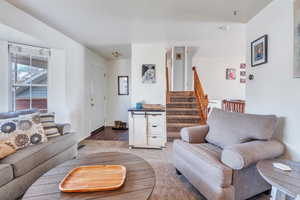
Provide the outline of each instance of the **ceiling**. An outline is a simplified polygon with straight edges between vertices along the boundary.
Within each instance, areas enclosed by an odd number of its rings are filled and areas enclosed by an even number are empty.
[[[49,25],[83,44],[107,58],[111,58],[111,50],[122,49],[126,56],[130,50],[130,44],[133,42],[151,42],[187,40],[191,41],[203,39],[204,35],[217,30],[216,25],[204,29],[201,23],[217,22],[221,24],[234,23],[246,23],[262,9],[273,0],[75,0],[7,0],[7,1]],[[237,15],[232,14],[236,9]]]
[[[0,23],[0,40],[1,40],[18,43],[35,45],[36,46],[47,46],[44,44],[40,41],[26,34],[16,30],[10,27]]]

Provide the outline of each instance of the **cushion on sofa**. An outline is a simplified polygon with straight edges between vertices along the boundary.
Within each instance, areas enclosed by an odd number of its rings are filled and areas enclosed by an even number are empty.
[[[195,174],[196,173],[200,174],[203,179],[207,180],[208,183],[214,186],[227,187],[231,185],[232,181],[232,169],[228,167],[221,162],[221,152],[222,150],[218,147],[214,145],[206,143],[198,144],[190,144],[180,140],[175,140],[173,147],[174,153],[176,157],[180,157],[185,163],[191,166],[191,170],[195,170]]]
[[[36,114],[34,113],[39,113],[39,110],[37,109],[29,109],[25,110],[20,110],[15,112],[18,116],[27,115]]]
[[[14,112],[2,112],[4,113],[0,113],[0,119],[7,119],[14,118],[18,117],[18,114]]]
[[[0,160],[0,163],[5,164],[11,164],[13,167],[14,173],[14,177],[18,177],[23,175],[29,171],[52,157],[68,148],[73,145],[76,144],[76,140],[73,134],[66,134],[66,135],[49,139],[50,140],[46,143],[41,144],[28,147],[19,151],[18,151],[12,155]]]
[[[28,146],[31,145],[39,144],[40,143],[47,142],[47,138],[45,134],[44,135],[44,130],[41,123],[40,124],[40,119],[38,115],[34,114],[30,115],[19,116],[18,118],[7,119],[5,120],[0,120],[0,142],[9,144],[9,145],[14,147],[14,149],[18,150]]]
[[[14,178],[13,175],[13,170],[11,165],[9,164],[0,164],[0,187],[1,187],[6,184],[10,182]]]
[[[5,143],[1,143],[1,140],[0,143],[0,160],[16,152],[16,151],[13,146],[10,145]]]
[[[275,131],[277,123],[277,119],[275,115],[258,115],[228,112],[215,108],[214,108],[209,116],[208,122],[210,130],[206,138],[208,142],[216,145],[222,148],[236,144],[247,142],[253,140],[269,140],[273,135]]]
[[[55,120],[55,114],[53,113],[42,113],[44,114],[40,114],[40,116],[41,122],[45,131],[45,133],[48,138],[60,136],[60,134],[58,128],[56,127]]]

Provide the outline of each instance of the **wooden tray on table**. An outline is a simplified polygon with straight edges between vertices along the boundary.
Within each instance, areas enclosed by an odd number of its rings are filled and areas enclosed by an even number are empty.
[[[123,186],[126,178],[126,168],[121,165],[97,165],[93,166],[82,166],[74,169],[70,172],[67,175],[61,182],[59,185],[59,189],[63,192],[91,192],[104,191],[115,190]]]

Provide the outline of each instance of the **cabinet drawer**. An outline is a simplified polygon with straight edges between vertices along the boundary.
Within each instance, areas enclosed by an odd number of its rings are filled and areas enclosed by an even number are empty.
[[[148,137],[156,136],[157,137],[163,137],[163,132],[160,130],[153,130],[148,132]]]
[[[148,123],[151,125],[159,125],[163,124],[163,119],[162,115],[149,115],[148,118]]]
[[[153,124],[151,125],[150,123],[148,128],[150,133],[155,132],[162,132],[163,128],[162,130],[162,125],[160,124]]]
[[[163,139],[161,137],[155,136],[150,136],[152,137],[148,137],[148,145],[151,146],[162,147],[163,145]]]

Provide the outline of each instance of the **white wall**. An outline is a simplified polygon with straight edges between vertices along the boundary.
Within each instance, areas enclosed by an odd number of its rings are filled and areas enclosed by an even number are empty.
[[[131,99],[131,105],[134,106],[137,102],[144,101],[150,104],[161,104],[166,105],[166,92],[165,55],[166,49],[164,44],[132,44],[131,72],[131,84],[132,88]],[[142,64],[156,64],[156,80],[157,80],[155,84],[142,84]]]
[[[9,111],[9,76],[8,57],[8,42],[6,41],[1,41],[0,39],[0,112],[5,112]]]
[[[248,81],[246,91],[247,112],[265,114],[275,114],[281,118],[278,130],[277,137],[282,139],[287,146],[287,155],[295,160],[300,160],[300,138],[299,131],[300,127],[299,123],[300,109],[300,79],[293,79],[293,0],[274,0],[271,4],[262,11],[247,24],[247,62],[249,67],[251,60],[250,42],[265,34],[269,34],[269,63],[253,68],[248,67],[247,72],[255,77],[253,81]]]
[[[197,70],[205,91],[209,95],[209,99],[214,99],[218,100],[227,99],[245,99],[245,84],[240,84],[240,64],[246,62],[245,54],[246,50],[246,42],[244,25],[240,25],[239,37],[236,37],[235,34],[225,33],[223,34],[228,34],[227,38],[219,38],[223,41],[216,40],[206,41],[202,41],[201,45],[197,45],[198,49],[196,50],[192,60],[193,66],[197,66]],[[226,80],[226,68],[235,68],[237,77],[236,80]]]
[[[112,126],[114,125],[114,121],[118,120],[126,122],[128,122],[128,110],[131,106],[130,102],[131,88],[130,82],[131,84],[131,60],[129,59],[116,59],[118,60],[113,60],[109,61],[107,69],[107,86],[106,117],[106,126]],[[124,95],[118,96],[118,76],[128,76],[129,78],[129,94],[128,96]]]
[[[211,23],[202,25],[203,30],[211,30],[202,40],[192,41],[173,42],[168,44],[170,46],[188,46],[188,55],[192,56],[191,60],[188,60],[188,66],[196,66],[206,94],[208,94],[209,99],[214,99],[218,100],[227,99],[245,99],[245,84],[240,84],[240,64],[246,62],[246,25],[237,23],[228,23],[229,29],[228,31],[222,31],[217,28],[221,25],[217,23]],[[234,81],[226,80],[225,73],[227,67],[237,69],[237,79]],[[193,83],[192,82],[193,77],[189,68],[188,73],[188,79],[187,84],[188,88],[192,88]],[[215,24],[215,30],[211,29],[212,24]]]
[[[13,6],[5,1],[0,1],[0,22],[17,30],[31,36],[36,39],[42,41],[53,49],[60,49],[65,52],[55,52],[53,56],[59,59],[55,61],[58,65],[53,70],[55,71],[51,73],[52,67],[49,70],[50,76],[50,88],[57,89],[61,86],[59,92],[66,94],[61,97],[56,94],[52,91],[49,91],[49,108],[54,109],[49,111],[54,111],[59,119],[64,120],[60,122],[71,122],[73,130],[77,132],[78,141],[89,135],[89,130],[85,120],[86,118],[86,102],[88,97],[85,90],[88,86],[86,84],[86,67],[87,61],[91,58],[90,54],[94,54],[81,44],[75,41],[54,29]],[[65,76],[59,74],[57,80],[54,74],[61,69]],[[99,116],[103,116],[104,113],[99,112]],[[54,105],[58,103],[56,102],[60,102],[60,106]],[[97,55],[92,55],[92,57],[97,57]],[[62,54],[65,54],[64,59]],[[62,98],[61,103],[59,98]]]
[[[66,54],[65,50],[51,49],[51,58],[49,59],[48,80],[48,110],[51,111],[55,111],[56,113],[56,119],[58,122],[62,122],[68,119],[68,112],[66,108],[67,106],[67,99],[66,92],[67,94],[66,83],[66,76],[67,78],[66,69],[66,58]]]

